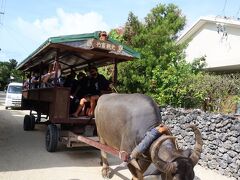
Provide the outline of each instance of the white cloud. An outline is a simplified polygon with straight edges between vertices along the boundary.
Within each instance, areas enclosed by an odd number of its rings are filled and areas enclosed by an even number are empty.
[[[0,59],[7,58],[5,59],[14,58],[20,61],[25,58],[38,47],[46,40],[50,37],[54,37],[56,36],[74,34],[91,33],[95,31],[102,30],[109,31],[110,28],[104,20],[101,14],[94,12],[90,12],[85,14],[64,12],[66,11],[60,8],[56,10],[56,15],[48,18],[42,19],[36,19],[32,21],[28,21],[21,17],[18,17],[15,25],[14,30],[16,37],[11,39],[13,39],[15,43],[5,43],[5,49],[10,49],[12,53],[7,53],[9,57],[4,57],[7,55],[1,55]],[[3,49],[0,53],[3,54]]]
[[[17,28],[19,28],[20,32],[20,33],[33,42],[39,43],[39,41],[43,42],[45,40],[50,37],[55,36],[73,34],[90,33],[99,30],[104,30],[109,31],[110,29],[108,25],[104,22],[103,17],[99,14],[95,12],[90,12],[85,14],[75,13],[69,13],[64,11],[63,9],[59,8],[56,12],[56,16],[54,17],[43,19],[37,19],[32,22],[29,22],[20,17],[17,20]]]

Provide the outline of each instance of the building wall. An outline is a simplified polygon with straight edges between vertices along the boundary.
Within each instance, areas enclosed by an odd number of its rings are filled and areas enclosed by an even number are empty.
[[[227,36],[224,36],[222,32],[218,33],[217,30],[217,25],[213,23],[206,23],[199,31],[194,34],[192,39],[190,41],[188,46],[186,50],[187,60],[187,61],[192,62],[194,58],[198,58],[204,56],[206,56],[207,67],[210,68],[224,66],[239,65],[240,63],[240,27],[238,28],[231,26],[229,26],[225,25],[225,29],[227,33]]]

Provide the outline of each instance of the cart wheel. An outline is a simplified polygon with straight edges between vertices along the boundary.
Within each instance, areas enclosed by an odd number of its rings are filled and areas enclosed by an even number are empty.
[[[57,126],[53,124],[49,124],[51,125],[48,125],[45,139],[46,147],[47,151],[50,152],[55,152],[57,148],[58,143],[58,139],[59,135]]]
[[[24,117],[23,128],[26,132],[27,131],[31,130],[32,125],[31,120],[32,119],[30,115],[25,115]]]
[[[33,130],[35,127],[35,116],[31,114],[30,116],[31,118],[31,129],[29,130]]]

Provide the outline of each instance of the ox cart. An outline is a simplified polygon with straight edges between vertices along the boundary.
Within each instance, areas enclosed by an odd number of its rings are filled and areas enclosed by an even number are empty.
[[[30,110],[30,114],[25,115],[23,123],[23,127],[25,131],[34,130],[35,126],[43,123],[47,125],[46,139],[45,137],[47,151],[52,152],[56,151],[59,142],[67,145],[67,147],[74,147],[83,143],[103,150],[114,155],[119,156],[122,160],[126,160],[126,154],[122,153],[98,142],[95,121],[94,117],[82,116],[74,118],[69,115],[70,99],[70,88],[60,86],[56,82],[58,69],[56,67],[56,70],[53,86],[49,87],[39,87],[32,89],[24,89],[22,92],[22,97],[21,110]],[[139,54],[131,49],[110,38],[101,39],[100,32],[94,32],[94,33],[74,35],[70,35],[50,38],[24,60],[17,68],[27,74],[32,74],[37,72],[40,76],[40,81],[44,71],[48,69],[49,64],[56,63],[61,64],[61,75],[67,75],[73,70],[77,72],[91,66],[100,67],[112,64],[114,71],[112,79],[112,82],[115,83],[117,78],[117,64],[121,62],[132,60],[139,57]],[[46,120],[43,121],[45,115]]]

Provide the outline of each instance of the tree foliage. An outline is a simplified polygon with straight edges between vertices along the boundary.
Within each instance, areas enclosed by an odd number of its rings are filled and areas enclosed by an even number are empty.
[[[172,83],[166,83],[166,79],[163,79],[166,74],[175,72],[179,74],[180,72],[178,71],[184,62],[183,46],[175,43],[178,34],[183,28],[185,24],[185,17],[181,13],[180,9],[176,6],[172,4],[166,5],[160,4],[151,10],[151,11],[145,18],[143,22],[139,21],[137,16],[130,12],[128,18],[128,20],[125,25],[125,31],[123,35],[124,42],[136,50],[141,53],[141,58],[132,62],[124,63],[119,66],[119,80],[120,90],[127,92],[137,92],[146,93],[154,96],[160,102],[162,102],[159,97],[160,89],[162,89],[172,85]],[[174,79],[180,82],[178,78]]]
[[[130,92],[128,93],[138,92],[147,94],[151,96],[161,105],[170,105],[179,107],[192,108],[196,107],[212,111],[221,111],[232,108],[226,108],[226,104],[231,104],[236,101],[239,94],[240,76],[235,74],[220,75],[209,74],[201,70],[206,66],[205,57],[201,57],[194,60],[193,63],[186,63],[184,51],[186,44],[180,45],[176,44],[176,40],[180,31],[182,30],[185,24],[185,18],[178,7],[172,4],[166,5],[160,4],[153,8],[143,21],[140,21],[137,16],[130,12],[125,26],[125,30],[123,34],[119,34],[117,30],[113,30],[111,34],[112,37],[132,47],[141,54],[141,58],[130,62],[119,64],[119,75],[118,90],[124,92]]]
[[[197,75],[189,77],[181,86],[180,88],[187,87],[188,91],[188,95],[186,100],[185,98],[185,102],[196,102],[195,107],[202,107],[204,110],[222,112],[226,112],[230,110],[231,106],[237,102],[238,98],[237,98],[240,94],[240,88],[239,90],[240,82],[240,74],[223,74],[219,75],[206,73],[198,73]],[[228,102],[230,99],[231,103]],[[233,110],[232,108],[231,111]]]
[[[124,28],[122,27],[114,29],[112,29],[109,33],[109,37],[110,37],[122,43],[124,41],[123,36]]]
[[[22,73],[20,71],[16,70],[17,62],[15,59],[11,59],[8,61],[0,62],[0,89],[3,90],[7,84],[11,81],[11,76],[15,82],[20,82],[22,79]]]

